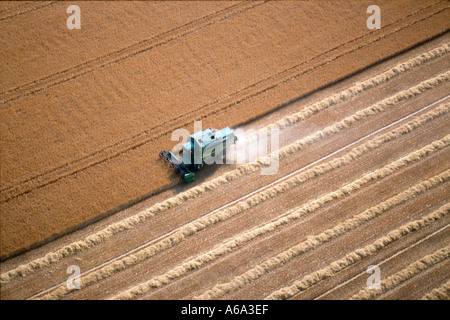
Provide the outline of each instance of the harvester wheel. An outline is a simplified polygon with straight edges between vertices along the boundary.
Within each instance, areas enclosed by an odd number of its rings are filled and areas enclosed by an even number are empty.
[[[183,181],[187,183],[191,182],[191,181],[195,180],[195,176],[196,177],[194,173],[190,172],[189,173],[183,174],[182,177]]]
[[[204,164],[202,163],[200,164],[195,164],[193,165],[193,169],[196,171],[200,171],[204,166]]]

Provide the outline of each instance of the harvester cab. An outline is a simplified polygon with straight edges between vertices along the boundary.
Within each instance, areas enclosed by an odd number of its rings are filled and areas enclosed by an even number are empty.
[[[188,138],[187,142],[183,144],[182,153],[181,157],[177,157],[174,153],[165,150],[160,152],[160,156],[172,166],[175,170],[175,172],[181,176],[184,182],[190,182],[194,180],[196,176],[194,172],[202,169],[205,164],[221,163],[226,156],[226,152],[229,147],[237,141],[234,131],[227,126],[226,128],[219,130],[209,128],[193,134]]]

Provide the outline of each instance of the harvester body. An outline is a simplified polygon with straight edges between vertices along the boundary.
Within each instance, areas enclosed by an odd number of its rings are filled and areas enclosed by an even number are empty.
[[[226,127],[225,129],[219,130],[209,128],[193,134],[188,138],[187,142],[183,144],[181,157],[178,157],[173,153],[169,151],[161,151],[160,156],[164,158],[175,170],[175,172],[181,176],[184,182],[189,182],[194,180],[196,176],[194,172],[202,169],[205,164],[222,163],[222,161],[225,157],[227,148],[234,144],[237,139],[232,129]]]

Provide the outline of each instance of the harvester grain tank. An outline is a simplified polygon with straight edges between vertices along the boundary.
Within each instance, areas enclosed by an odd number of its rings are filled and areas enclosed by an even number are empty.
[[[196,176],[195,172],[201,170],[205,164],[210,164],[216,161],[220,156],[223,160],[226,155],[227,147],[235,143],[237,140],[233,130],[227,127],[225,129],[219,130],[209,128],[191,135],[183,145],[181,158],[176,156],[174,153],[164,150],[160,152],[160,156],[172,166],[175,170],[175,172],[181,176],[184,182],[190,182],[194,180]]]

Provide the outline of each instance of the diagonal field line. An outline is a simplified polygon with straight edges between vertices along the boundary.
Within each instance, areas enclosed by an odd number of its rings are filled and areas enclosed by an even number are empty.
[[[5,20],[13,18],[17,16],[25,14],[29,12],[37,10],[45,7],[50,6],[56,3],[58,1],[54,1],[47,3],[43,3],[42,5],[38,6],[34,4],[33,3],[34,6],[30,8],[27,8],[24,10],[17,12],[1,17],[0,18],[0,22]],[[5,10],[3,11],[11,11],[18,8],[23,7],[23,5],[19,5],[18,7]]]
[[[167,133],[166,132],[150,138],[148,137],[151,131],[159,130],[161,126],[157,126],[139,134],[129,139],[118,142],[101,150],[95,152],[87,156],[65,164],[46,172],[30,178],[14,186],[6,188],[9,190],[5,201],[23,195],[56,182],[64,178],[80,172],[88,168],[102,163],[110,159],[121,155],[131,150],[145,145]],[[268,86],[261,90],[257,88],[256,93],[250,93],[243,98],[236,98],[234,102],[229,103],[219,100],[201,107],[194,112],[196,112],[215,104],[226,103],[225,106],[201,116],[199,120],[216,113],[221,112],[254,96],[286,83],[312,70],[320,67],[347,54],[351,53],[379,40],[391,35],[409,26],[413,25],[445,10],[445,8],[397,29],[374,40],[368,42],[333,58],[319,65],[297,74],[288,75],[304,63],[284,71],[276,75],[275,78],[283,76],[284,73],[288,72],[284,80]],[[268,81],[275,77],[270,77],[234,94],[240,94],[246,90],[259,85],[265,81]],[[412,16],[441,2],[436,3],[411,14],[407,17]],[[329,51],[323,54],[333,51],[342,46],[357,40],[356,38]],[[186,114],[170,121],[172,123],[186,117]],[[177,126],[184,126],[188,124],[187,122]],[[392,24],[394,24],[407,18],[404,18]],[[114,150],[117,148],[122,148],[119,150]],[[37,186],[34,182],[38,181]],[[225,100],[230,99],[228,96]],[[38,180],[45,180],[40,182]]]
[[[307,118],[314,114],[340,102],[348,100],[363,92],[375,87],[412,69],[447,54],[450,48],[450,44],[447,43],[425,53],[419,55],[415,57],[397,65],[381,74],[362,82],[356,84],[348,89],[324,99],[317,103],[305,109],[290,117],[286,117],[274,124],[280,128],[281,121],[288,122],[284,127],[292,125],[299,121]],[[38,175],[24,181],[15,186],[4,188],[0,191],[0,202],[4,202],[16,197],[27,193],[37,188],[44,187],[49,184],[53,183],[65,176],[60,170],[66,170],[66,166],[70,166],[75,163],[73,162],[43,174]],[[45,179],[49,181],[44,181],[38,186],[30,189],[27,185],[38,179]],[[101,163],[97,162],[93,164],[86,164],[80,169],[69,173],[69,175],[79,172],[93,165]],[[56,178],[44,178],[49,174],[53,174],[54,171],[56,174]],[[84,161],[93,155],[80,159]],[[110,157],[105,158],[110,160]]]
[[[147,39],[136,43],[108,54],[80,64],[50,75],[1,93],[0,94],[2,104],[6,104],[13,101],[60,84],[119,62],[137,55],[144,52],[168,43],[179,38],[195,32],[215,23],[222,21],[266,3],[266,1],[262,2],[246,2],[244,1],[209,14]],[[58,80],[62,76],[67,78]]]
[[[449,300],[450,298],[450,280],[447,281],[447,282],[436,288],[435,288],[428,293],[422,296],[420,300]]]
[[[299,280],[294,282],[291,286],[285,287],[275,291],[266,297],[266,299],[289,299],[298,294],[337,274],[343,270],[374,254],[395,242],[400,240],[413,233],[435,222],[448,216],[450,212],[450,204],[447,203],[435,211],[420,219],[409,222],[381,237],[371,244],[361,248],[357,249],[340,259],[335,261],[328,266],[311,274],[306,276]]]
[[[235,277],[227,283],[219,284],[195,298],[198,299],[218,299],[227,294],[235,292],[245,287],[245,286],[258,279],[285,265],[302,254],[309,251],[317,249],[318,247],[344,235],[349,232],[358,228],[370,221],[375,219],[389,211],[411,200],[416,198],[422,194],[447,182],[450,180],[450,171],[445,174],[440,174],[429,179],[424,180],[392,197],[357,214],[339,223],[333,227],[325,230],[313,236],[308,236],[306,240],[302,241],[295,245],[272,257],[267,259],[240,275]]]
[[[405,268],[398,272],[381,281],[381,289],[364,289],[354,294],[351,298],[351,300],[364,300],[373,299],[382,294],[384,294],[417,275],[434,266],[445,261],[450,258],[450,245],[447,246],[438,250],[431,254],[425,256],[412,263]]]
[[[3,92],[0,96],[19,91],[24,88],[28,87],[69,72],[74,69],[78,69],[82,67],[91,65],[93,62],[100,61],[123,52],[127,52],[131,50],[131,53],[127,53],[123,58],[116,60],[112,59],[109,63],[105,63],[86,72],[81,72],[80,75],[83,75],[111,65],[144,52],[148,50],[202,29],[208,26],[229,18],[254,8],[260,5],[267,3],[267,1],[260,2],[254,5],[248,5],[245,1],[218,11],[185,24],[171,30],[142,41],[112,53],[81,64],[51,75]],[[313,57],[306,61],[285,70],[278,74],[282,74],[295,69],[302,65],[336,50],[351,43],[355,42],[373,34],[375,32],[371,32],[357,37]],[[439,4],[444,1],[439,1],[419,9],[383,27],[385,29],[392,26]],[[405,26],[398,28],[393,31],[383,35],[374,40],[368,42],[371,43],[391,35],[401,30],[424,20],[445,10],[444,8],[430,14]],[[157,39],[165,35],[170,40],[161,41],[150,47],[145,47],[141,50],[137,50],[141,45],[151,43],[153,39]],[[193,29],[178,36],[175,32],[189,25],[195,25]],[[23,95],[13,98],[4,99],[1,103],[5,104],[22,97]],[[228,15],[222,17],[217,15],[223,12],[228,13]],[[350,51],[351,52],[356,50],[367,45],[364,44]],[[175,33],[174,37],[170,38],[171,33]],[[214,20],[209,22],[216,16],[219,16]],[[28,95],[37,91],[24,94]],[[50,86],[44,86],[44,90]],[[71,81],[74,77],[67,79]],[[249,87],[255,86],[258,82]],[[234,11],[236,7],[238,11]]]
[[[394,259],[403,253],[412,248],[416,247],[429,239],[435,235],[450,227],[449,225],[447,225],[433,232],[425,237],[420,239],[412,244],[396,252],[392,255],[385,259],[375,264],[378,266],[383,266],[383,264]],[[367,274],[365,270],[359,273],[352,277],[339,284],[315,297],[314,300],[318,300],[325,297],[326,300],[326,295],[344,286],[357,278]]]

